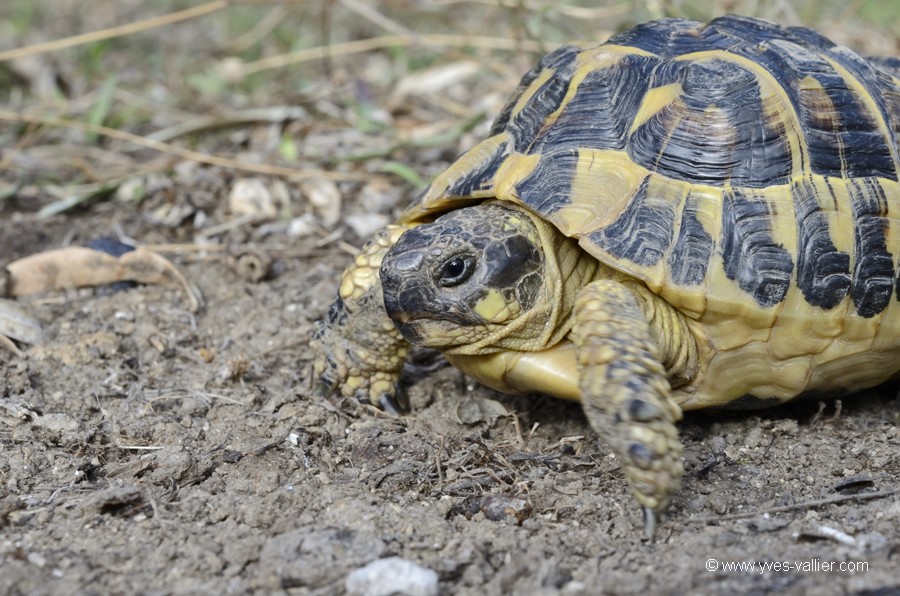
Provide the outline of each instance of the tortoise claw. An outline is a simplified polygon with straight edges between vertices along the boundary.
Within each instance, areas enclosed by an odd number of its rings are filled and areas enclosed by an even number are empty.
[[[643,507],[644,521],[644,533],[643,540],[650,542],[655,542],[655,536],[658,519],[658,512],[654,509],[645,506]]]
[[[330,354],[322,349],[323,339],[327,334],[327,330],[320,328],[313,338],[313,347],[318,353],[313,365],[311,384],[311,392],[315,398],[327,398],[337,393],[340,384],[339,380],[346,377],[346,371],[340,368],[338,364]]]
[[[320,378],[313,383],[312,392],[313,396],[317,398],[326,398],[332,395],[335,390],[334,384],[324,379]]]
[[[393,415],[399,416],[410,411],[410,406],[405,394],[398,390],[394,395],[384,394],[380,395],[379,402],[381,409]]]
[[[337,394],[354,398],[360,403],[370,405],[397,416],[407,413],[409,409],[409,403],[404,393],[394,384],[390,391],[377,392],[377,389],[370,386],[351,388],[353,385],[346,384],[347,376],[347,371],[325,351],[320,351],[317,359],[314,363],[313,370],[312,393],[315,398],[327,398]],[[323,334],[319,334],[316,340],[321,342]]]

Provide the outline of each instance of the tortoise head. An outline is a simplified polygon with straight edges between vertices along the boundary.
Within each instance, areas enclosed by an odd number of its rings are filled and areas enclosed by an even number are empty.
[[[540,227],[552,228],[510,203],[491,202],[449,212],[431,223],[423,224],[404,233],[384,258],[380,271],[386,311],[405,338],[414,344],[459,353],[474,353],[519,346],[504,340],[512,336],[522,336],[524,327],[537,326],[537,331],[525,331],[524,335],[540,335],[548,322],[540,314],[550,299],[544,289],[547,282],[545,244]]]

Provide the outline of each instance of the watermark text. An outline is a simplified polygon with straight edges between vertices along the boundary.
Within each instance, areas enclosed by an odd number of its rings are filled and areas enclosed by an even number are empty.
[[[707,571],[713,572],[759,574],[792,572],[811,573],[846,573],[850,574],[863,573],[869,571],[869,565],[867,561],[843,561],[823,560],[817,558],[802,560],[760,561],[753,560],[739,561],[729,561],[712,558],[706,560],[705,567]]]

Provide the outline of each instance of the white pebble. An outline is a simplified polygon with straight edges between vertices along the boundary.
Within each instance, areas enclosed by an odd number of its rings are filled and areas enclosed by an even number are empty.
[[[395,594],[401,594],[407,596],[436,596],[438,592],[438,578],[437,573],[408,560],[397,557],[391,557],[374,561],[364,567],[355,570],[348,575],[345,581],[345,588],[349,594],[357,596],[389,596]]]
[[[830,527],[831,526],[820,525],[817,529],[820,534],[825,537],[830,538],[840,543],[850,546],[856,546],[856,540],[848,534],[836,528]]]
[[[364,215],[358,214],[353,214],[345,217],[345,221],[358,237],[364,239],[368,238],[391,222],[387,216],[379,214],[368,214]]]
[[[27,560],[32,564],[38,567],[44,567],[46,564],[46,559],[40,554],[36,552],[29,552],[27,556]]]

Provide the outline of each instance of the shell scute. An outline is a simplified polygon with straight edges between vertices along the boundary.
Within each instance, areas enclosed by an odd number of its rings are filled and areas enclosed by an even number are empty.
[[[656,58],[632,54],[605,56],[608,64],[598,68],[592,68],[590,63],[584,66],[580,77],[573,81],[574,91],[551,126],[536,138],[530,149],[533,154],[566,148],[624,149],[631,126],[652,79],[652,72],[659,62]]]
[[[689,195],[686,199],[680,214],[680,223],[677,237],[673,249],[669,254],[667,266],[670,272],[672,283],[678,286],[699,286],[704,282],[709,264],[713,254],[713,237],[705,228],[699,217],[699,207],[697,196]]]
[[[501,133],[507,129],[514,110],[521,100],[526,91],[542,73],[568,69],[582,50],[580,46],[573,44],[567,44],[556,49],[548,54],[532,69],[523,76],[517,88],[506,103],[493,123],[491,130],[491,136]]]
[[[642,182],[633,200],[613,223],[599,231],[590,234],[590,241],[613,257],[626,259],[642,267],[654,267],[662,260],[671,245],[676,204],[652,194],[648,194],[651,178],[649,174]]]
[[[782,302],[787,294],[793,271],[793,260],[789,252],[772,239],[772,221],[774,215],[765,197],[755,197],[733,188],[730,192],[726,191],[723,202],[722,217],[723,223],[720,243],[726,278],[738,283],[739,287],[752,296],[760,306],[771,307]]]
[[[818,185],[810,178],[792,184],[791,191],[797,216],[798,236],[798,244],[804,248],[797,256],[797,284],[808,304],[826,309],[831,309],[838,305],[847,295],[851,286],[850,265],[850,255],[846,252],[838,249],[831,236],[828,214],[818,197],[824,195],[831,196],[831,188],[824,184]]]

